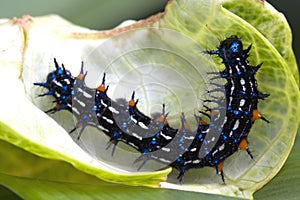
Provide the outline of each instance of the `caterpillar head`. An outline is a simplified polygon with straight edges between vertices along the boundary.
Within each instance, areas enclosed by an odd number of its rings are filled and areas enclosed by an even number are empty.
[[[218,48],[218,54],[224,61],[224,59],[229,60],[234,59],[232,58],[241,57],[238,55],[242,55],[244,54],[243,45],[239,38],[238,37],[233,35],[227,38],[223,41],[221,42],[219,47]]]

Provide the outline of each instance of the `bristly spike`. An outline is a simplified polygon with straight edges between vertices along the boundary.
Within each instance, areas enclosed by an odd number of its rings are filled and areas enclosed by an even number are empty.
[[[133,91],[132,94],[131,98],[128,103],[128,106],[132,108],[136,108],[136,106],[139,100],[137,99],[135,102],[135,91]]]
[[[109,86],[108,84],[104,92],[105,93],[108,91],[109,87]]]
[[[83,79],[82,79],[84,82],[87,75],[87,71],[86,71],[83,76]]]
[[[266,122],[269,123],[271,122],[265,118],[266,117],[261,116],[261,119]]]
[[[203,102],[208,103],[212,102],[214,100],[209,99],[205,99],[204,101],[203,99]]]
[[[162,115],[165,115],[165,104],[163,102],[162,107]]]
[[[109,86],[105,87],[105,80],[106,74],[104,71],[102,79],[102,83],[98,86],[96,90],[99,91],[104,92],[102,93],[106,93],[107,89],[108,91],[108,87]]]
[[[57,110],[57,109],[55,107],[50,109],[46,111],[43,112],[52,114],[58,111]]]
[[[132,92],[131,100],[133,100],[134,102],[135,96],[135,91]]]
[[[102,84],[105,85],[105,83],[106,73],[104,71],[102,79]]]
[[[183,127],[185,123],[185,115],[183,111],[181,114],[181,121]]]
[[[83,74],[84,74],[84,69],[83,71],[84,66],[84,62],[82,60],[81,65],[80,73]]]
[[[169,113],[166,113],[165,108],[165,104],[162,104],[162,111],[160,116],[163,116],[164,120],[165,123],[167,117]]]
[[[45,88],[49,88],[49,87],[48,83],[44,82],[42,83],[32,83],[36,86],[40,86]]]
[[[203,53],[211,55],[215,54],[219,54],[219,50],[206,50],[204,51],[203,52]]]
[[[64,66],[64,64],[61,65],[64,73],[66,76],[66,70]]]
[[[264,93],[258,92],[257,96],[258,98],[263,100],[269,96],[270,96],[270,94],[266,94]]]
[[[224,162],[222,162],[218,163],[216,166],[215,164],[216,173],[220,175],[221,175],[221,177],[224,184],[225,182],[225,180],[223,170]]]
[[[247,138],[245,138],[241,139],[241,140],[238,147],[240,150],[246,150],[251,159],[253,159],[253,156],[250,149],[248,145],[248,141]]]
[[[76,125],[70,132],[69,130],[69,134],[73,133],[78,127]]]
[[[82,63],[79,75],[77,77],[78,80],[85,82],[85,79],[87,75],[87,70],[85,73],[84,70],[84,63],[82,60]]]
[[[250,44],[247,49],[243,50],[244,55],[245,54],[248,54],[251,49],[252,45],[253,44]]]
[[[247,152],[251,159],[253,160],[254,158],[250,149],[249,147],[248,149],[246,149]]]
[[[136,107],[139,101],[139,99],[138,98],[135,102],[135,105],[134,106]]]
[[[270,123],[269,120],[268,120],[264,117],[262,116],[260,112],[256,109],[254,111],[253,109],[252,116],[251,120],[254,121],[260,119],[261,119],[266,122],[269,123]]]
[[[152,114],[152,116],[156,122],[160,122],[164,124],[165,125],[167,125],[168,124],[167,119],[167,117],[169,113],[166,113],[165,108],[165,104],[162,104],[162,109],[161,113],[156,113]]]
[[[257,72],[263,64],[264,63],[261,63],[256,66],[252,67],[253,73],[256,74]]]
[[[223,169],[220,173],[223,183],[225,184],[225,179]]]
[[[57,71],[58,69],[59,71],[60,67],[57,62],[56,58],[54,58],[54,63]]]
[[[53,95],[55,93],[52,91],[48,91],[48,92],[38,95],[38,97],[41,97],[49,95]]]

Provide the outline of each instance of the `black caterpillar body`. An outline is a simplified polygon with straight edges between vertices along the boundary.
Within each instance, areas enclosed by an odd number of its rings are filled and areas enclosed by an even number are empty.
[[[127,102],[123,100],[112,100],[107,95],[108,86],[105,85],[105,73],[101,85],[95,89],[85,86],[85,75],[82,63],[81,72],[77,77],[73,77],[69,71],[65,69],[63,65],[60,67],[54,58],[56,69],[47,76],[47,82],[33,84],[49,89],[46,93],[38,96],[53,95],[57,106],[45,112],[54,113],[61,110],[67,110],[73,113],[77,120],[76,126],[71,132],[80,127],[78,140],[86,126],[94,126],[107,135],[114,147],[111,154],[113,154],[118,141],[124,142],[139,151],[141,155],[134,163],[140,163],[139,170],[151,158],[179,170],[178,178],[181,183],[186,171],[192,168],[214,167],[224,182],[223,164],[226,159],[238,150],[246,150],[252,159],[253,157],[249,148],[247,138],[250,130],[255,120],[260,119],[269,122],[257,110],[258,101],[269,96],[258,91],[255,75],[261,65],[255,66],[250,66],[247,60],[251,45],[244,50],[241,40],[236,36],[231,36],[222,41],[217,50],[205,51],[205,53],[211,55],[216,54],[221,58],[225,66],[223,71],[209,73],[215,76],[210,79],[224,78],[227,83],[208,92],[212,94],[222,91],[226,94],[224,98],[216,97],[205,101],[213,106],[205,106],[205,110],[200,112],[201,116],[195,115],[196,122],[199,127],[194,131],[190,130],[183,113],[181,117],[181,126],[177,129],[170,127],[166,119],[167,115],[164,104],[161,113],[152,119],[138,110],[134,92],[131,99]],[[201,117],[208,117],[211,122],[207,123]]]

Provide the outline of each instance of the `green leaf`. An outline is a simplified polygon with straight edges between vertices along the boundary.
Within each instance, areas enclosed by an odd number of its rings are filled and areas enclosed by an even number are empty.
[[[31,35],[30,31],[26,32],[25,39],[27,39],[26,46],[25,60],[22,55],[24,46],[21,42],[17,43],[16,41],[22,41],[23,37],[20,37],[22,30],[18,28],[23,22],[32,20],[31,18],[27,17],[17,22],[16,26],[13,21],[6,22],[2,28],[7,30],[3,33],[10,35],[3,37],[4,50],[6,44],[8,50],[3,53],[5,59],[1,60],[1,64],[0,73],[5,75],[0,81],[0,89],[3,94],[9,94],[9,98],[3,98],[1,102],[0,125],[1,129],[0,140],[8,142],[28,151],[33,154],[49,159],[62,160],[71,164],[82,171],[95,176],[105,181],[120,183],[131,185],[146,185],[152,187],[158,187],[158,183],[166,179],[166,175],[170,172],[170,169],[148,173],[131,173],[95,159],[80,148],[72,139],[67,132],[52,119],[42,111],[31,103],[26,96],[24,88],[28,82],[26,82],[27,64],[27,59],[31,60],[26,54],[30,52],[30,41],[36,32]],[[13,40],[13,44],[6,42],[7,37],[17,36]],[[62,26],[71,25],[62,20]],[[13,49],[9,49],[10,45],[15,45]],[[6,152],[11,152],[2,148],[1,151]],[[20,78],[22,75],[24,79],[21,82]],[[33,26],[41,24],[32,23]],[[29,87],[34,86],[31,82]],[[22,159],[18,161],[22,164]],[[34,98],[38,97],[35,94]],[[20,164],[15,165],[20,167]],[[42,66],[38,64],[36,66]]]
[[[221,5],[226,9],[240,17],[244,20],[250,24],[265,37],[269,40],[269,41],[276,49],[284,59],[286,62],[298,85],[299,83],[299,78],[298,69],[295,57],[293,52],[292,45],[292,33],[287,21],[283,14],[279,12],[266,2],[262,3],[258,3],[255,1],[246,1],[242,4],[237,3],[237,0],[227,0]],[[251,10],[255,11],[255,14],[252,13]]]
[[[100,187],[96,185],[85,184],[63,183],[59,182],[45,181],[14,177],[12,177],[5,175],[0,175],[1,180],[9,187],[14,188],[19,188],[18,193],[19,192],[25,195],[21,196],[26,199],[37,199],[35,200],[44,199],[88,199],[102,200],[135,199],[143,199],[147,200],[154,199],[159,199],[166,200],[171,198],[186,199],[200,199],[204,198],[207,199],[224,200],[224,196],[211,195],[205,194],[181,191],[161,189],[154,189],[143,187],[133,187],[122,185],[105,185]],[[37,190],[33,190],[30,188],[38,188]],[[232,199],[237,199],[235,198],[229,198]]]
[[[254,198],[257,199],[262,199],[266,200],[270,199],[274,200],[285,199],[296,199],[300,196],[300,192],[298,188],[298,184],[300,180],[300,129],[298,129],[298,131],[294,146],[290,155],[283,167],[276,177],[271,181],[263,188],[254,194]]]
[[[243,193],[244,197],[247,197],[247,192],[251,193],[260,188],[274,176],[282,166],[290,151],[295,137],[299,122],[299,94],[297,84],[287,63],[293,62],[292,66],[296,66],[292,53],[282,56],[275,47],[282,47],[282,40],[270,41],[252,25],[243,19],[220,6],[216,1],[209,3],[204,1],[197,7],[191,2],[176,1],[166,9],[172,14],[165,16],[159,23],[160,26],[177,30],[187,35],[205,46],[209,49],[213,49],[218,43],[219,33],[226,36],[235,35],[242,37],[243,41],[251,41],[253,47],[251,51],[250,63],[256,64],[263,62],[263,66],[257,76],[258,84],[262,91],[267,91],[272,95],[266,100],[259,103],[262,113],[271,119],[271,125],[265,125],[259,122],[256,123],[251,131],[249,139],[251,143],[251,149],[254,149],[256,155],[254,162],[247,162],[243,156],[237,154],[228,159],[230,163],[226,164],[231,172],[226,172],[232,184],[240,189]],[[247,1],[239,2],[241,1],[235,1],[234,5],[242,10],[246,10],[247,6],[253,4]],[[252,12],[248,15],[264,12],[266,8],[259,4],[259,2],[255,2],[257,12]],[[289,38],[290,32],[290,28],[283,31],[289,32],[283,38]],[[274,12],[265,12],[270,15],[274,16]],[[177,12],[176,8],[180,8],[181,12]],[[291,49],[289,41],[287,49]],[[211,41],[216,40],[215,44]],[[241,167],[243,162],[245,166]],[[192,21],[194,23],[187,23]]]
[[[51,199],[66,194],[72,197],[103,199],[112,198],[130,198],[134,195],[145,198],[178,197],[215,199],[221,196],[162,189],[155,189],[114,185],[109,182],[131,185],[161,187],[247,198],[252,198],[253,193],[270,181],[278,172],[286,160],[293,145],[299,122],[299,93],[297,84],[298,80],[295,61],[291,48],[291,33],[285,19],[269,6],[251,0],[239,1],[235,0],[219,1],[201,0],[203,1],[174,0],[169,3],[164,14],[160,14],[127,27],[102,32],[98,32],[75,26],[56,16],[51,16],[36,18],[25,17],[12,21],[7,20],[1,26],[3,36],[1,42],[8,50],[0,52],[1,74],[6,74],[0,81],[0,89],[3,94],[10,94],[9,98],[2,98],[0,115],[1,145],[0,183],[19,194],[22,198],[33,199],[44,198]],[[245,152],[239,152],[227,159],[225,165],[226,185],[220,183],[220,179],[211,168],[187,171],[184,184],[179,185],[176,179],[177,172],[170,173],[166,182],[161,182],[171,169],[153,172],[146,171],[156,164],[150,164],[145,172],[137,173],[131,161],[139,155],[122,144],[117,150],[117,155],[113,157],[105,150],[106,137],[92,129],[88,129],[83,135],[82,140],[78,145],[69,137],[68,133],[51,118],[36,107],[45,110],[52,106],[51,98],[36,99],[42,90],[32,86],[33,82],[42,82],[53,68],[52,60],[54,56],[75,74],[79,71],[81,61],[84,60],[90,83],[95,84],[103,71],[107,72],[111,85],[110,91],[113,99],[126,96],[134,89],[141,99],[140,109],[148,113],[155,111],[157,104],[166,103],[170,111],[169,122],[176,127],[178,123],[178,117],[183,110],[190,122],[195,109],[201,108],[197,100],[203,97],[207,82],[206,72],[217,71],[223,67],[218,57],[210,60],[208,56],[200,53],[206,49],[215,49],[221,39],[231,35],[238,35],[246,46],[252,44],[249,61],[251,65],[264,63],[257,75],[259,90],[272,94],[269,98],[259,103],[259,110],[272,122],[268,125],[262,122],[255,122],[249,137],[250,147],[254,153],[256,159],[250,160]],[[258,198],[270,197],[274,191],[279,191],[290,178],[290,169],[293,173],[298,163],[293,155],[282,175],[272,184],[256,194]],[[75,125],[69,113],[60,112],[52,117],[68,131]],[[276,19],[278,27],[272,25],[271,19]],[[264,16],[261,21],[257,14]],[[39,191],[31,190],[38,187]],[[245,12],[250,8],[252,12]],[[134,87],[138,84],[143,87]]]

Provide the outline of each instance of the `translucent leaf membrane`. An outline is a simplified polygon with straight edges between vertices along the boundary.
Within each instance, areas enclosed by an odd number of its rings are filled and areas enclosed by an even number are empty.
[[[80,148],[71,138],[67,132],[52,119],[41,110],[32,104],[26,96],[37,99],[37,95],[29,92],[33,86],[31,82],[36,81],[36,76],[43,77],[44,73],[37,74],[33,72],[36,70],[45,69],[42,57],[47,50],[46,46],[51,47],[47,41],[53,44],[53,48],[60,48],[59,42],[63,43],[71,39],[65,39],[66,35],[59,35],[57,31],[51,32],[47,32],[44,23],[48,24],[50,28],[54,30],[46,20],[55,21],[52,25],[57,28],[61,27],[61,31],[66,30],[73,31],[78,30],[82,31],[86,29],[76,27],[57,17],[47,17],[36,20],[27,16],[19,20],[7,21],[1,28],[7,31],[0,32],[9,34],[12,39],[6,37],[11,43],[4,41],[3,58],[1,68],[1,74],[5,74],[1,80],[1,92],[8,95],[2,99],[1,106],[1,140],[8,142],[39,156],[45,158],[64,161],[69,163],[80,170],[93,175],[105,181],[133,185],[143,185],[142,182],[149,186],[158,187],[158,182],[165,180],[166,175],[169,173],[169,169],[156,172],[134,174],[95,159]],[[14,155],[19,158],[20,164],[16,166],[22,166],[22,158],[15,153]],[[83,47],[78,46],[79,51],[84,51]],[[70,44],[72,49],[76,42]],[[50,66],[46,70],[52,71]],[[44,50],[45,52],[38,50],[39,48]],[[6,152],[4,147],[1,151]],[[32,170],[39,170],[33,167]],[[83,46],[83,41],[79,44]],[[50,103],[53,99],[48,99]],[[43,34],[40,38],[39,34]],[[14,172],[16,176],[19,174]],[[6,42],[8,47],[5,46]]]
[[[285,19],[266,3],[262,4],[257,1],[217,1],[203,0],[199,1],[173,0],[167,6],[165,12],[122,28],[99,32],[75,26],[56,16],[50,16],[35,18],[25,17],[17,21],[7,20],[1,25],[3,37],[4,51],[1,52],[1,74],[5,74],[0,83],[2,94],[10,94],[9,98],[5,98],[1,104],[1,129],[4,134],[0,134],[0,139],[17,147],[10,152],[17,158],[21,158],[18,148],[47,159],[61,160],[74,166],[77,170],[96,176],[104,181],[134,185],[160,186],[166,188],[217,194],[246,198],[252,198],[253,193],[275,176],[286,160],[293,145],[299,121],[299,96],[294,56],[291,50],[290,42],[291,34]],[[84,132],[81,140],[74,142],[67,132],[73,128],[75,122],[70,113],[61,112],[51,116],[54,120],[41,111],[53,107],[52,98],[36,98],[44,89],[33,87],[33,83],[45,81],[47,74],[54,69],[53,62],[54,57],[76,76],[80,69],[81,61],[85,62],[85,68],[88,72],[87,83],[89,87],[96,87],[101,80],[103,71],[107,73],[107,80],[110,86],[109,95],[112,99],[121,98],[129,99],[133,89],[140,100],[139,109],[149,115],[160,111],[162,103],[166,103],[170,124],[177,129],[180,112],[186,112],[190,126],[195,129],[195,123],[192,119],[194,112],[201,108],[209,86],[206,72],[222,70],[223,66],[219,58],[211,58],[201,52],[206,49],[216,49],[220,41],[231,35],[236,35],[241,38],[245,47],[252,44],[249,60],[251,65],[263,64],[256,77],[260,91],[270,93],[270,97],[258,103],[259,110],[271,121],[270,125],[260,121],[254,123],[249,136],[250,147],[256,159],[251,160],[245,152],[238,152],[226,160],[224,168],[226,184],[222,183],[220,177],[215,174],[215,170],[208,168],[187,171],[183,184],[178,184],[175,171],[170,174],[165,182],[161,182],[170,170],[151,172],[165,166],[159,166],[154,162],[149,163],[141,172],[136,172],[137,167],[131,163],[140,154],[125,145],[119,145],[115,156],[111,157],[111,151],[105,149],[108,138],[94,128],[89,128]],[[256,13],[262,13],[265,19],[276,19],[283,29],[277,39],[277,26],[273,25],[274,29],[265,28],[271,26],[271,20],[258,20]],[[25,196],[30,194],[16,185],[15,189]],[[81,182],[71,177],[67,180],[75,184]],[[25,175],[15,170],[12,174],[17,177]],[[69,169],[63,164],[58,164],[63,172]],[[50,186],[59,191],[60,186],[55,184]],[[3,167],[1,173],[5,174],[8,167]],[[13,161],[21,165],[22,159]],[[46,176],[44,180],[57,180]],[[32,167],[33,175],[38,168]],[[2,183],[14,187],[7,181]],[[29,175],[28,179],[37,177]],[[48,185],[44,184],[45,192]],[[250,7],[252,12],[246,12]],[[8,48],[12,43],[14,48]],[[41,163],[50,161],[40,160]]]

